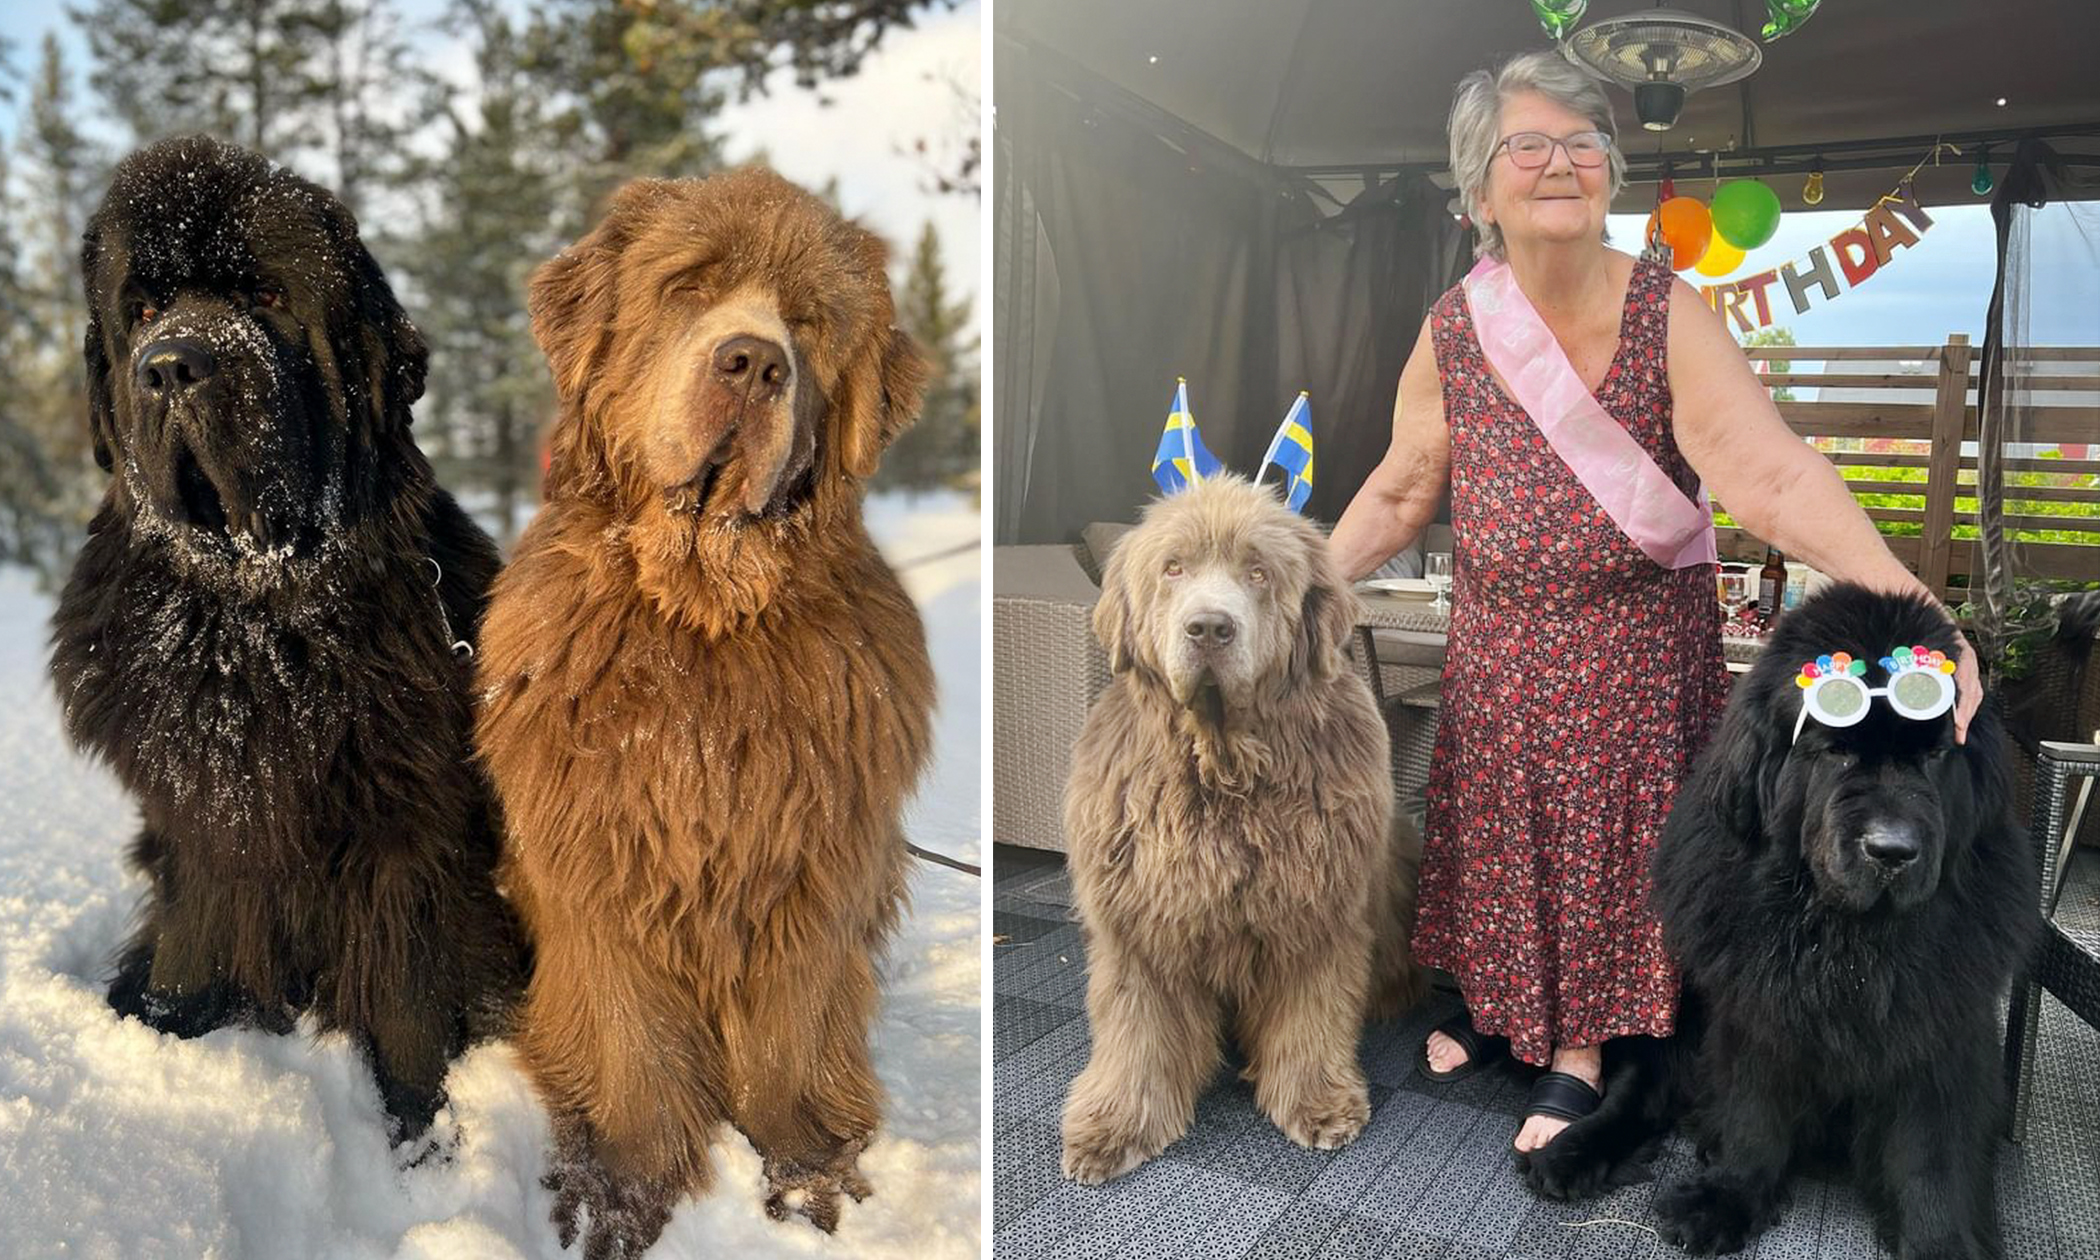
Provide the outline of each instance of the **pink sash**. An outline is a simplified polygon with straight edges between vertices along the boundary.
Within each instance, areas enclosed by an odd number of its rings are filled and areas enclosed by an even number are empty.
[[[1630,540],[1659,565],[1674,570],[1717,560],[1711,513],[1702,487],[1697,502],[1689,499],[1583,385],[1552,334],[1520,290],[1507,263],[1483,257],[1462,282],[1477,338],[1487,359],[1554,450]]]

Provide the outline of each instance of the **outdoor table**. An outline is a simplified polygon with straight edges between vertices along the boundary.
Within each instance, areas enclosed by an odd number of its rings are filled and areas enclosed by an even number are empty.
[[[1371,590],[1358,587],[1357,591],[1362,611],[1355,628],[1360,667],[1382,707],[1388,699],[1377,660],[1373,632],[1380,629],[1410,633],[1419,642],[1440,644],[1448,631],[1449,615],[1432,608],[1432,595]],[[1764,639],[1723,635],[1724,657],[1735,673],[1746,667],[1763,651]]]

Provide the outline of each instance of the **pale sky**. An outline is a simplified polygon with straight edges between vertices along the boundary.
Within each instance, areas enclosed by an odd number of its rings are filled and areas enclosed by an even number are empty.
[[[1851,290],[1838,271],[1839,297],[1826,301],[1813,292],[1809,311],[1799,316],[1777,283],[1766,291],[1774,307],[1774,324],[1791,328],[1798,344],[1822,347],[1856,345],[1932,345],[1944,343],[1949,333],[1963,332],[1978,346],[1994,280],[1996,245],[1986,196],[1967,204],[1927,208],[1934,222],[1913,247],[1894,249],[1890,262]],[[2100,258],[2093,255],[2100,238],[2072,250],[2061,227],[2050,233],[2060,265],[2042,278],[2033,315],[2036,339],[2057,344],[2100,345]],[[1772,240],[1748,253],[1743,263],[1718,281],[1687,270],[1681,276],[1694,287],[1747,277],[1791,262],[1803,271],[1810,250],[1861,221],[1861,212],[1788,210]],[[1644,218],[1613,214],[1608,223],[1615,247],[1638,252]],[[1711,191],[1679,181],[1678,192],[1706,200]],[[1791,201],[1798,190],[1774,183],[1784,200]]]
[[[973,0],[952,12],[940,8],[920,14],[917,29],[892,31],[855,78],[827,82],[819,93],[797,89],[788,74],[776,75],[772,95],[728,108],[713,121],[732,160],[764,152],[781,173],[815,187],[836,176],[843,208],[887,238],[899,254],[909,250],[929,218],[941,235],[950,283],[958,293],[977,293],[981,204],[976,197],[925,192],[927,178],[919,161],[896,152],[917,137],[960,137],[963,124],[951,81],[974,95],[980,89],[980,7]],[[118,133],[95,116],[100,105],[86,81],[87,47],[61,4],[0,0],[0,36],[12,41],[13,101],[0,104],[0,138],[11,144],[45,31],[57,28],[90,133],[108,140]],[[468,41],[443,33],[444,0],[400,0],[399,8],[411,25],[420,27],[426,63],[458,81],[472,76]],[[523,0],[507,0],[513,11],[525,11]]]

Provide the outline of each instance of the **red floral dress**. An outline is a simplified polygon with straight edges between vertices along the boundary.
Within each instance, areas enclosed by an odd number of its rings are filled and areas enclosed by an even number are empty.
[[[1649,905],[1649,858],[1679,783],[1719,718],[1728,692],[1713,565],[1664,570],[1625,536],[1490,374],[1474,332],[1462,288],[1454,287],[1433,307],[1432,326],[1451,447],[1454,601],[1430,785],[1414,953],[1458,979],[1477,1029],[1507,1035],[1518,1058],[1545,1065],[1555,1045],[1587,1045],[1628,1034],[1667,1035],[1674,1027],[1678,978]],[[1684,491],[1696,494],[1697,480],[1673,440],[1665,353],[1671,271],[1643,259],[1629,283],[1616,354],[1595,397]]]

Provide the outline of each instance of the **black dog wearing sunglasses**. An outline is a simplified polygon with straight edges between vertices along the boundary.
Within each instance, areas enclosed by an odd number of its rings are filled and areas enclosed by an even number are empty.
[[[1607,1045],[1605,1103],[1524,1162],[1532,1189],[1550,1198],[1578,1198],[1638,1174],[1642,1156],[1679,1116],[1689,1115],[1702,1157],[1698,1173],[1655,1193],[1662,1237],[1697,1255],[1737,1251],[1779,1220],[1790,1172],[1819,1162],[1849,1168],[1889,1247],[1903,1257],[1998,1257],[2002,1253],[1991,1172],[2004,1117],[1996,1022],[1999,1001],[2030,946],[2038,916],[2035,853],[2011,813],[2004,730],[1992,707],[1979,711],[1963,744],[1954,743],[1951,713],[1919,718],[1936,686],[1898,676],[1895,697],[1864,694],[1891,682],[1883,661],[1897,648],[1956,653],[1954,630],[1930,602],[1840,584],[1785,616],[1757,665],[1735,692],[1720,730],[1679,795],[1655,855],[1655,905],[1687,986],[1677,1037]],[[1849,726],[1809,717],[1794,734],[1805,698],[1803,665],[1840,652],[1868,661],[1861,688],[1818,708]]]

